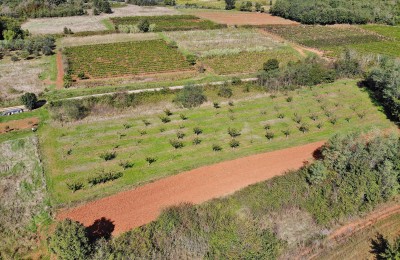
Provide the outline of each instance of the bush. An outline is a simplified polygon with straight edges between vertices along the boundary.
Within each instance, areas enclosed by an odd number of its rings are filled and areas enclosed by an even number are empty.
[[[224,85],[220,86],[218,92],[218,96],[226,98],[228,98],[232,97],[233,93],[231,88],[229,88],[227,84],[222,84]]]
[[[274,133],[272,132],[267,132],[265,136],[268,140],[272,140],[274,137]]]
[[[215,144],[212,145],[212,150],[215,151],[221,151],[222,149],[223,148],[219,145]]]
[[[91,186],[95,186],[95,185],[104,183],[115,180],[123,176],[123,173],[121,172],[115,172],[117,173],[109,172],[103,172],[96,175],[97,176],[90,177],[88,178],[88,182]]]
[[[112,160],[116,158],[116,152],[114,151],[112,152],[106,152],[100,155],[99,157],[104,160],[107,161]]]
[[[220,108],[220,104],[217,102],[213,102],[213,107],[217,109],[219,109]]]
[[[180,114],[180,118],[183,120],[187,120],[189,118],[184,114]]]
[[[235,2],[237,1],[233,0],[225,0],[225,10],[230,10],[235,9]]]
[[[78,222],[67,219],[58,223],[54,232],[49,240],[49,247],[52,252],[56,254],[59,259],[63,259],[67,260],[74,259],[87,259],[91,251],[89,240],[87,236],[86,229],[83,225]]]
[[[182,141],[176,140],[171,140],[169,141],[171,145],[171,146],[175,148],[175,149],[179,149],[184,147],[184,145]]]
[[[134,163],[132,162],[126,161],[122,161],[119,163],[119,167],[120,166],[125,170],[133,167],[134,165]]]
[[[35,94],[33,93],[25,93],[25,94],[21,96],[21,101],[26,108],[30,110],[33,110],[36,106],[37,102],[37,98]]]
[[[70,183],[67,183],[67,185],[68,189],[72,191],[73,192],[75,192],[83,188],[84,186],[82,182],[74,182]]]
[[[146,159],[145,159],[149,166],[158,160],[156,159],[158,158],[152,157],[146,157]]]
[[[317,161],[314,163],[309,167],[308,168],[306,172],[306,179],[308,183],[313,185],[315,184],[319,184],[325,180],[327,176],[327,170],[325,166],[322,161]]]
[[[234,139],[233,139],[229,142],[229,146],[234,149],[235,148],[239,147],[240,143],[240,142]]]
[[[201,128],[197,127],[196,126],[193,130],[193,132],[197,135],[198,135],[202,134],[203,130]]]
[[[190,65],[195,65],[197,61],[197,59],[196,55],[191,54],[186,56],[186,60],[188,61]]]
[[[192,143],[195,145],[197,145],[201,143],[203,141],[199,138],[197,137],[193,139]]]
[[[171,120],[169,117],[165,116],[161,116],[160,119],[163,123],[169,123]]]
[[[241,135],[240,131],[235,128],[228,128],[228,134],[233,138],[237,137]]]
[[[139,21],[139,22],[137,26],[139,30],[139,31],[144,33],[149,32],[150,28],[150,24],[148,20],[146,19]]]
[[[164,114],[165,112],[166,116],[170,116],[174,114],[168,109],[164,109]]]
[[[267,72],[279,69],[279,61],[276,59],[269,59],[268,61],[263,64],[263,70]]]
[[[176,135],[178,139],[183,139],[185,137],[185,133],[184,133],[180,131],[178,131]]]
[[[246,11],[251,12],[252,10],[252,6],[253,6],[251,1],[245,1],[247,2],[242,2],[240,6],[240,11]]]
[[[206,97],[203,93],[203,88],[192,85],[186,85],[176,96],[175,101],[179,103],[184,107],[187,108],[191,108],[200,106],[202,104],[207,101]]]

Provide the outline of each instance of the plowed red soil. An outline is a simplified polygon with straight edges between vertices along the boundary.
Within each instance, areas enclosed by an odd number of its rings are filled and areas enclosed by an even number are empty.
[[[194,14],[201,18],[207,19],[218,23],[230,25],[297,25],[298,23],[294,21],[275,16],[265,13],[239,13],[217,12],[198,12]]]
[[[252,184],[284,174],[288,170],[300,168],[305,162],[313,158],[313,152],[322,146],[324,142],[317,142],[301,146],[250,156],[199,168],[153,182],[129,191],[122,192],[115,195],[94,201],[72,209],[66,209],[59,212],[56,218],[60,220],[68,218],[81,222],[86,226],[92,225],[94,221],[104,217],[112,221],[116,225],[112,235],[116,235],[155,220],[164,208],[186,202],[198,204],[214,198],[225,196]]]
[[[37,126],[39,122],[39,119],[36,117],[31,117],[33,118],[28,118],[19,120],[15,120],[3,123],[0,123],[0,134],[6,133],[12,131],[20,130],[25,129],[32,128]]]

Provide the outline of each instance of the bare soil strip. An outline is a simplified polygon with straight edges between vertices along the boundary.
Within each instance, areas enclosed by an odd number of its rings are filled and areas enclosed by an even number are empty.
[[[87,226],[92,225],[95,221],[104,217],[112,221],[115,226],[113,235],[117,235],[155,220],[164,208],[186,202],[198,204],[214,198],[225,196],[233,193],[249,185],[282,175],[289,170],[300,168],[307,161],[312,160],[314,151],[323,145],[322,141],[301,146],[250,156],[203,167],[159,180],[134,189],[101,199],[70,209],[61,210],[57,216],[58,220],[69,218],[80,222]]]
[[[33,118],[28,118],[19,120],[15,120],[3,123],[0,123],[0,134],[3,134],[8,132],[13,131],[19,130],[32,128],[37,126],[39,122],[39,119],[36,117],[31,117]]]
[[[204,19],[208,19],[217,23],[225,24],[230,25],[298,25],[299,23],[294,21],[275,16],[265,13],[239,13],[217,12],[196,12],[195,15],[199,17]]]
[[[62,89],[63,87],[63,83],[64,71],[63,66],[62,55],[60,51],[58,51],[56,55],[57,55],[56,59],[57,63],[57,73],[56,88],[58,89]]]

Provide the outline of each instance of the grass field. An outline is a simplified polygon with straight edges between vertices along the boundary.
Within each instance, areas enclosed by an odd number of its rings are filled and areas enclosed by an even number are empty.
[[[388,238],[391,243],[400,233],[400,214],[394,214],[387,218],[378,221],[373,225],[353,235],[347,240],[335,247],[330,250],[323,251],[319,256],[318,259],[330,260],[339,259],[376,259],[374,255],[370,253],[371,249],[371,240],[376,238],[377,234],[379,233]]]
[[[162,40],[150,40],[148,41],[141,41],[123,42],[111,44],[105,44],[78,46],[66,48],[65,53],[67,55],[72,75],[76,77],[80,72],[84,72],[87,77],[94,78],[114,77],[137,74],[178,71],[191,70],[191,66],[177,49],[170,47]]]
[[[381,26],[378,25],[356,26],[292,26],[276,25],[278,26],[267,26],[266,30],[294,42],[310,47],[327,51],[329,56],[336,56],[343,52],[343,50],[347,48],[355,50],[365,54],[382,54],[392,56],[400,56],[400,44],[396,38],[398,31],[397,27]]]
[[[192,15],[170,15],[166,16],[150,16],[116,17],[110,19],[117,28],[124,25],[131,25],[136,26],[139,22],[143,20],[147,20],[151,25],[154,25],[153,31],[172,31],[195,30],[202,30],[215,29],[224,27],[224,25],[217,24],[209,20],[204,20]]]
[[[164,123],[159,118],[164,114],[160,110],[151,112],[151,109],[142,116],[124,117],[116,119],[104,119],[88,123],[83,122],[65,126],[50,125],[41,130],[43,152],[47,160],[46,168],[50,178],[50,189],[56,204],[66,204],[105,196],[148,181],[204,165],[257,153],[274,150],[326,139],[338,132],[347,132],[353,130],[363,130],[371,128],[387,128],[393,126],[377,108],[372,105],[367,93],[356,86],[356,82],[348,80],[309,89],[306,88],[290,92],[286,95],[280,94],[275,98],[262,95],[258,97],[235,102],[233,107],[223,102],[218,110],[210,104],[198,109],[188,110],[173,109],[173,115],[169,116],[172,122]],[[67,189],[67,183],[78,182],[87,183],[87,179],[102,171],[123,172],[123,176],[115,181],[91,187],[87,185],[81,190],[74,193]],[[228,127],[236,128],[242,134],[235,138],[240,142],[240,146],[234,149],[229,147],[229,143],[232,139],[228,134]],[[175,140],[181,131],[185,135],[182,140],[184,147],[180,149],[173,149],[169,140]],[[193,132],[194,127],[200,127],[204,132],[198,136],[202,141],[199,145],[193,145],[192,141],[196,136]],[[102,154],[115,152],[115,158],[107,161],[100,158]],[[214,92],[208,94],[210,101],[227,100],[219,97]],[[145,157],[155,157],[157,161],[148,167]],[[234,90],[234,99],[243,95],[241,87]],[[223,151],[213,152],[212,144],[220,145]],[[273,137],[270,141],[266,137],[266,132],[272,133]],[[133,164],[124,171],[122,165],[126,163]],[[184,113],[188,120],[181,120],[180,113]],[[304,133],[299,130],[302,126],[309,130]],[[263,129],[266,124],[271,125],[269,130]],[[284,136],[285,130],[289,131],[289,137]],[[143,120],[150,123],[147,127]]]
[[[49,201],[48,198],[45,178],[38,150],[38,141],[36,136],[31,135],[20,139],[10,139],[0,143],[0,148],[2,152],[0,154],[0,188],[1,192],[0,203],[0,234],[2,238],[0,245],[0,258],[5,259],[21,259],[37,247],[37,236],[38,226],[51,222]]]
[[[236,54],[242,51],[260,51],[269,50],[283,46],[281,44],[272,39],[272,38],[262,34],[255,29],[220,29],[222,30],[199,31],[175,32],[170,32],[164,33],[168,38],[176,42],[180,48],[203,57],[233,54]]]
[[[115,34],[99,35],[88,36],[76,37],[66,37],[61,39],[60,42],[62,47],[67,47],[87,45],[104,44],[124,42],[137,41],[151,40],[160,39],[159,35],[155,33],[137,34],[123,34],[113,33]]]
[[[263,64],[269,59],[277,59],[280,63],[282,67],[290,61],[295,61],[301,58],[301,57],[297,51],[290,47],[283,47],[276,49],[272,50],[268,50],[260,52],[242,52],[235,54],[218,56],[208,57],[201,59],[201,63],[202,62],[209,67],[216,73],[220,75],[225,75],[239,73],[247,73],[256,72],[262,69]]]

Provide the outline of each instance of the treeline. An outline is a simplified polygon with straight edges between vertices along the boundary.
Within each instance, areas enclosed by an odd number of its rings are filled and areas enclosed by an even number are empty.
[[[41,55],[52,55],[55,48],[55,41],[54,37],[50,36],[37,36],[33,37],[28,37],[24,39],[15,39],[7,41],[0,41],[0,59],[5,55],[10,55],[13,61],[18,58],[27,59],[34,57],[37,57]]]
[[[88,9],[93,9],[93,13],[97,15],[103,12],[106,13],[112,13],[110,3],[106,0],[94,0],[90,1],[80,0],[30,0],[26,1],[18,0],[12,0],[10,1],[4,1],[1,6],[1,10],[0,15],[21,18],[30,18],[53,17],[57,17],[76,16],[88,14]]]
[[[346,0],[290,0],[277,0],[270,10],[271,14],[294,20],[306,24],[341,24],[345,23],[354,24],[377,23],[383,23],[391,25],[394,25],[400,22],[400,4],[399,0],[393,1],[369,0],[371,1],[359,0],[348,1]]]
[[[400,139],[397,133],[388,135],[376,132],[371,133],[342,135],[331,138],[320,151],[320,159],[294,172],[248,187],[226,198],[218,199],[198,206],[186,205],[169,208],[155,221],[117,237],[109,239],[109,233],[106,237],[88,240],[86,232],[81,225],[82,242],[77,242],[73,236],[68,236],[70,231],[58,232],[68,224],[75,230],[79,224],[67,222],[60,223],[56,234],[51,239],[51,249],[60,256],[68,252],[70,259],[77,257],[72,254],[83,250],[68,251],[67,245],[72,244],[76,245],[81,244],[84,249],[84,258],[99,259],[129,259],[133,258],[156,259],[187,259],[198,258],[221,259],[275,259],[282,254],[295,253],[304,245],[321,242],[329,229],[333,228],[337,222],[373,209],[378,204],[389,200],[399,194],[400,154]],[[306,220],[309,215],[313,220]],[[61,244],[65,247],[56,246]]]

